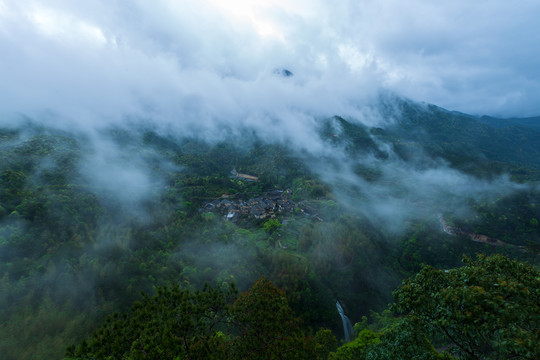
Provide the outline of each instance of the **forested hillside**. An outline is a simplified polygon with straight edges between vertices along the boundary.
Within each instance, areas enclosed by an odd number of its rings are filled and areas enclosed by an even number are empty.
[[[425,264],[441,270],[462,266],[462,256],[501,254],[533,265],[526,271],[537,272],[540,208],[540,134],[531,129],[490,127],[472,117],[402,100],[382,101],[380,115],[388,121],[370,127],[358,119],[333,118],[316,120],[313,138],[299,145],[243,129],[212,140],[170,132],[141,123],[107,128],[93,132],[60,130],[41,125],[38,118],[0,128],[0,351],[6,359],[61,358],[70,345],[69,356],[122,357],[123,346],[102,342],[115,341],[129,345],[130,358],[184,358],[189,347],[193,359],[209,349],[217,356],[249,358],[260,337],[257,333],[266,314],[249,319],[251,305],[260,311],[258,302],[276,298],[278,310],[283,312],[290,343],[274,345],[294,347],[291,358],[327,358],[343,358],[332,336],[343,338],[342,322],[335,305],[338,300],[360,336],[361,347],[426,325],[429,314],[396,319],[392,314],[413,312],[417,303],[399,302],[409,290],[403,287],[397,293],[398,305],[378,316],[393,301],[392,293],[407,277],[428,271]],[[189,323],[182,328],[190,333],[190,346],[178,347],[179,335],[172,336],[175,323],[157,326],[161,341],[128,333],[152,306],[165,306],[163,317],[184,301],[196,307],[198,315],[211,311],[211,321]],[[432,355],[449,344],[437,332],[426,347]],[[533,278],[523,291],[538,297],[538,277]],[[160,343],[173,344],[162,354],[144,352]],[[129,316],[102,323],[112,313],[128,311],[136,300]],[[272,297],[252,300],[246,293],[271,292]],[[167,321],[160,319],[149,320],[148,330]],[[197,335],[203,333],[209,347],[201,348]],[[120,328],[127,333],[107,339]],[[136,338],[145,344],[130,346]],[[226,325],[212,325],[234,318]],[[382,329],[396,323],[389,333]],[[269,325],[267,332],[279,331]]]

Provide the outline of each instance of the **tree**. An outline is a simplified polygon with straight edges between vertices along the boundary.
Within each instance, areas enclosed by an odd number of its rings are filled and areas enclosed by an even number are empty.
[[[269,219],[263,223],[263,228],[267,233],[272,234],[281,227],[281,223],[276,219]]]
[[[353,349],[357,351],[362,350],[354,359],[385,360],[389,359],[396,360],[407,360],[411,359],[420,360],[456,360],[446,352],[439,353],[435,348],[422,330],[422,325],[418,318],[412,316],[408,316],[403,318],[393,326],[389,328],[381,335],[377,334],[378,336],[371,335],[371,342],[362,341],[360,344],[365,344],[362,349],[358,345]],[[353,359],[353,357],[337,357],[337,359]],[[358,343],[358,339],[351,343]],[[363,332],[370,330],[365,329]],[[346,344],[345,347],[350,344]]]
[[[90,339],[68,348],[66,359],[244,359],[316,359],[316,353],[327,353],[332,347],[332,338],[331,333],[320,334],[318,342],[305,334],[298,319],[294,315],[286,300],[285,293],[263,277],[254,284],[251,289],[237,297],[234,285],[227,288],[214,288],[206,286],[200,291],[191,291],[178,286],[158,288],[156,295],[152,297],[143,294],[143,299],[133,305],[130,312],[122,315],[117,314],[107,319],[100,329],[93,334]]]
[[[374,332],[368,329],[363,329],[359,334],[357,338],[345,344],[339,348],[337,350],[335,353],[331,353],[328,359],[331,360],[359,360],[366,359],[368,347],[379,343],[380,334]]]
[[[77,347],[71,346],[67,352],[68,358],[87,359],[120,359],[124,358],[135,359],[219,359],[224,357],[227,339],[219,330],[221,326],[227,327],[228,321],[229,298],[236,293],[234,286],[224,290],[207,286],[200,291],[194,292],[175,286],[171,287],[158,288],[156,296],[150,297],[144,293],[142,301],[134,303],[130,313],[121,315],[116,314],[108,318],[99,330],[95,332],[89,340],[81,342]]]
[[[324,360],[328,358],[329,353],[336,350],[338,343],[336,338],[333,334],[331,330],[322,328],[314,335],[316,359],[320,360]]]
[[[235,341],[234,358],[245,359],[315,359],[315,345],[313,340],[305,335],[300,325],[300,320],[295,317],[288,303],[284,292],[271,283],[267,278],[261,277],[250,290],[240,295],[232,307],[232,313],[239,330],[238,336]]]
[[[441,346],[447,347],[449,352],[461,359],[536,359],[540,358],[540,290],[540,271],[533,266],[498,255],[488,257],[480,256],[475,260],[464,257],[465,266],[449,270],[438,270],[426,265],[415,277],[405,281],[401,287],[393,293],[397,302],[392,306],[394,310],[417,320],[419,324],[418,328],[428,337],[441,339]]]

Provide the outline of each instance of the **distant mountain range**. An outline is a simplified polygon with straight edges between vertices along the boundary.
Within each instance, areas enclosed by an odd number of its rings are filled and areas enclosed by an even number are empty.
[[[487,116],[477,117],[478,120],[487,124],[493,127],[499,128],[518,127],[522,127],[540,132],[540,116],[523,118],[508,118],[504,119]]]
[[[384,148],[381,144],[389,145],[392,150],[405,161],[412,160],[420,150],[430,157],[444,159],[453,167],[461,171],[482,177],[490,176],[495,174],[508,173],[516,180],[523,181],[540,180],[540,117],[503,119],[485,116],[481,117],[450,111],[431,104],[422,104],[395,97],[382,99],[380,107],[383,117],[393,120],[383,127],[368,127],[350,119],[336,118],[343,132],[342,137],[348,139],[350,149],[356,151],[370,151],[380,158],[386,156]],[[322,133],[329,139],[333,132],[327,122]],[[331,141],[338,141],[335,137]]]

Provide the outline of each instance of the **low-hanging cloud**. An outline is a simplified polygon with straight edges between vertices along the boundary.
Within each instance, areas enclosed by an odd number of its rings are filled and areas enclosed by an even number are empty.
[[[17,2],[0,1],[0,51],[3,55],[0,72],[4,85],[0,90],[0,110],[4,113],[23,113],[59,128],[80,129],[89,133],[135,121],[150,122],[153,128],[170,131],[181,136],[197,136],[212,141],[249,129],[267,141],[283,143],[316,156],[328,156],[343,165],[336,181],[323,165],[316,170],[330,183],[348,182],[364,186],[364,196],[383,218],[388,209],[406,208],[411,202],[426,202],[431,192],[441,194],[450,189],[453,198],[460,193],[457,189],[494,188],[450,169],[444,164],[431,164],[424,170],[411,169],[395,160],[374,160],[382,175],[382,183],[397,183],[398,193],[389,186],[376,186],[358,178],[345,155],[330,148],[317,137],[318,121],[337,114],[370,126],[384,126],[389,120],[376,111],[376,100],[381,89],[462,111],[511,115],[531,115],[540,113],[540,107],[534,97],[540,89],[540,71],[534,63],[539,51],[535,15],[540,8],[534,1],[516,7],[501,1],[469,3],[462,1],[442,5],[420,0],[405,4],[397,0],[330,3],[322,0],[291,2],[277,0],[257,2],[237,0],[224,3],[217,1],[97,1],[83,5],[64,0],[38,1],[22,0]],[[141,194],[127,199],[141,204],[160,180],[151,177],[144,161],[123,158],[122,151],[110,142],[94,138],[94,151],[82,167],[83,174],[112,174],[92,179],[113,192]],[[280,76],[276,69],[289,69],[294,75],[289,77]],[[424,193],[418,193],[410,184],[424,184]],[[16,122],[16,117],[4,116],[2,122]],[[402,193],[415,194],[411,197],[400,197]],[[367,157],[362,165],[372,166]],[[506,179],[501,183],[513,187]]]
[[[535,16],[540,8],[534,1],[517,7],[502,1],[468,3],[460,1],[442,5],[424,1],[405,3],[393,0],[332,3],[323,1],[307,2],[264,1],[256,3],[239,0],[229,2],[184,0],[175,2],[163,0],[150,3],[135,0],[114,2],[98,1],[83,5],[63,0],[43,2],[23,0],[15,2],[0,1],[0,50],[3,55],[0,72],[4,85],[0,91],[2,110],[37,114],[46,109],[65,116],[66,122],[90,125],[108,124],[129,115],[152,117],[158,121],[186,126],[202,123],[206,130],[239,121],[266,124],[268,116],[276,118],[298,113],[313,115],[355,115],[356,109],[370,100],[373,93],[383,87],[421,101],[427,101],[456,110],[497,115],[536,115],[540,110],[534,96],[538,93],[540,73],[534,61],[539,55]],[[296,75],[289,79],[276,78],[271,72],[277,67],[285,67]]]
[[[463,0],[449,2],[382,0],[378,1],[270,0],[114,0],[75,1],[67,0],[0,0],[0,127],[23,129],[17,138],[2,141],[0,150],[10,150],[42,130],[75,136],[77,165],[68,176],[89,196],[90,209],[99,201],[101,210],[95,210],[95,223],[81,234],[89,243],[79,248],[69,245],[39,259],[39,270],[22,267],[23,272],[38,271],[16,286],[19,294],[48,294],[91,307],[93,302],[131,291],[121,272],[145,272],[146,264],[135,264],[128,247],[146,246],[145,227],[182,209],[182,204],[164,204],[168,189],[183,186],[173,178],[182,171],[171,154],[149,145],[131,125],[143,125],[170,140],[196,136],[211,143],[228,138],[250,141],[245,134],[255,134],[257,139],[287,145],[294,157],[302,158],[331,190],[331,196],[351,215],[369,219],[377,228],[397,234],[407,230],[409,220],[436,220],[439,212],[469,219],[473,214],[468,199],[493,200],[523,188],[503,176],[487,181],[459,172],[440,159],[432,159],[418,148],[407,163],[394,153],[391,144],[375,136],[371,139],[387,157],[368,154],[353,156],[345,149],[321,138],[321,123],[335,114],[363,126],[383,128],[394,120],[377,110],[381,90],[467,113],[512,116],[539,115],[540,68],[536,63],[540,57],[539,2],[524,0],[518,5],[500,0],[471,2]],[[201,239],[171,239],[170,244],[179,244],[168,266],[187,280],[197,270],[199,280],[233,281],[246,288],[258,274],[256,245],[248,245],[248,239],[229,239],[218,221],[206,223]],[[315,260],[325,264],[340,256],[327,221],[320,227],[329,234],[313,251]],[[15,237],[28,231],[28,223],[15,214],[0,222],[0,237]],[[392,275],[370,265],[367,273],[358,276],[371,287],[390,286]],[[43,181],[42,174],[58,165],[46,156],[33,172],[27,171],[30,181]],[[1,258],[27,260],[25,253],[10,245],[2,247]],[[78,210],[57,208],[52,209],[56,218],[71,217]],[[17,304],[6,297],[25,298],[2,291],[3,303]],[[24,328],[43,328],[33,318]],[[141,258],[154,259],[154,250],[142,252]],[[362,169],[375,172],[376,180],[367,179]],[[114,134],[126,132],[126,142],[118,141]],[[291,77],[280,76],[280,68],[293,72]],[[45,128],[30,129],[33,122],[46,124]],[[266,235],[261,232],[258,241],[264,242]],[[366,258],[379,251],[368,250]],[[1,158],[2,167],[10,164]]]
[[[436,221],[441,214],[448,214],[461,219],[473,218],[474,211],[469,200],[490,203],[519,191],[531,189],[531,185],[514,183],[506,174],[496,176],[491,179],[481,179],[475,176],[463,173],[453,168],[441,158],[433,158],[418,148],[414,157],[405,162],[382,142],[377,145],[386,152],[384,157],[371,154],[354,155],[339,146],[331,146],[327,143],[325,149],[307,160],[311,168],[327,184],[332,187],[334,197],[350,214],[359,215],[370,220],[375,225],[391,233],[401,233],[407,230],[407,222],[419,220]]]

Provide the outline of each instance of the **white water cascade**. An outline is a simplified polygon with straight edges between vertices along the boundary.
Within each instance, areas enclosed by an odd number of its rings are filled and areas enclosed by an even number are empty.
[[[340,304],[339,301],[336,301],[336,305],[338,312],[342,319],[344,331],[344,338],[346,342],[350,341],[351,335],[352,335],[354,331],[351,323],[349,319],[344,313],[343,309]]]

